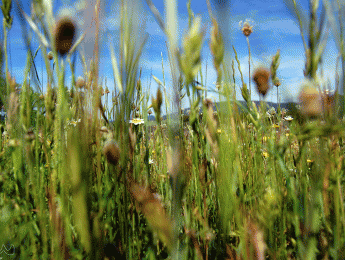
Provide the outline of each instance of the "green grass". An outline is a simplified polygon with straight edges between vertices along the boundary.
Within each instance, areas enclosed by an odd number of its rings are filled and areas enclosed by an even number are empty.
[[[344,160],[345,152],[345,130],[340,107],[343,96],[334,95],[334,102],[328,107],[309,96],[301,100],[301,109],[295,108],[288,111],[269,109],[264,101],[258,106],[253,103],[244,82],[234,82],[233,72],[242,74],[235,47],[233,48],[237,66],[228,67],[223,63],[224,51],[222,36],[214,19],[210,45],[218,78],[221,106],[214,115],[212,103],[204,98],[206,90],[195,85],[193,79],[202,78],[200,52],[204,35],[200,28],[200,22],[189,7],[190,29],[183,40],[181,52],[176,52],[178,42],[174,20],[177,14],[175,1],[166,1],[167,15],[165,22],[150,1],[146,1],[167,36],[174,91],[173,97],[168,103],[165,96],[165,79],[159,83],[164,92],[143,93],[139,70],[141,53],[146,40],[140,41],[135,32],[138,14],[122,1],[120,49],[116,51],[109,43],[116,87],[111,96],[112,106],[108,107],[99,84],[98,54],[90,64],[84,64],[85,88],[76,87],[76,68],[69,61],[74,48],[63,59],[55,49],[51,6],[35,2],[35,8],[44,10],[49,23],[45,24],[36,16],[27,22],[46,29],[47,35],[40,35],[42,42],[39,50],[44,56],[49,82],[45,93],[35,92],[30,81],[23,82],[20,92],[15,91],[15,82],[10,78],[1,81],[3,89],[9,90],[4,101],[8,117],[1,124],[4,132],[0,137],[0,245],[14,246],[13,256],[1,256],[16,259],[117,259],[121,256],[132,259],[342,259],[345,254]],[[312,0],[309,29],[302,37],[309,52],[305,62],[309,87],[318,88],[317,70],[324,43],[319,35],[312,32],[319,24],[315,15],[317,3]],[[236,84],[240,85],[247,106],[232,101]],[[188,117],[182,116],[181,96],[192,103]],[[161,120],[163,101],[177,116]],[[272,81],[276,81],[279,59],[278,53],[272,63]],[[72,85],[65,88],[64,73],[71,69],[73,76]],[[307,109],[310,104],[320,106],[319,114],[311,116]],[[147,121],[148,109],[151,104],[157,121]],[[31,71],[33,61],[29,52],[24,75]],[[53,49],[53,61],[47,60],[48,49],[43,38]],[[9,20],[4,7],[4,31],[10,30]],[[133,118],[142,118],[146,122],[136,125],[128,122]],[[297,5],[292,1],[291,6],[303,25]],[[5,34],[3,59],[7,62],[6,39]],[[333,12],[327,4],[327,16]],[[323,94],[322,100],[333,99]],[[9,69],[6,64],[3,76]]]

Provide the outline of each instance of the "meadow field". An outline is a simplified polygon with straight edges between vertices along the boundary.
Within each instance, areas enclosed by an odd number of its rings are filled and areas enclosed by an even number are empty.
[[[6,115],[1,118],[0,153],[0,259],[262,259],[345,259],[345,215],[344,198],[345,180],[344,169],[345,144],[344,97],[345,73],[344,22],[345,7],[341,0],[327,1],[309,0],[308,27],[302,30],[301,8],[295,0],[285,1],[299,24],[305,49],[305,70],[298,101],[285,108],[279,105],[272,107],[265,103],[267,91],[277,92],[281,83],[278,75],[281,52],[274,52],[269,66],[249,67],[249,80],[243,77],[235,42],[230,48],[225,46],[223,34],[214,8],[223,1],[207,1],[212,24],[209,46],[217,76],[217,83],[214,90],[220,101],[215,103],[206,96],[209,87],[203,84],[201,49],[205,35],[200,19],[189,6],[189,27],[180,45],[174,20],[177,16],[176,0],[165,1],[166,12],[164,18],[150,0],[144,1],[166,36],[169,66],[161,69],[171,71],[172,85],[166,85],[164,79],[151,78],[160,87],[154,92],[143,91],[140,61],[146,39],[139,39],[135,32],[139,16],[131,8],[132,1],[122,1],[118,15],[121,19],[118,48],[97,39],[100,0],[94,5],[96,32],[93,57],[90,61],[80,54],[83,74],[76,74],[76,64],[72,58],[87,35],[76,36],[77,25],[72,17],[55,18],[52,0],[32,1],[32,13],[17,12],[41,45],[32,48],[30,34],[24,34],[27,51],[23,84],[18,84],[9,69],[8,34],[12,28],[12,10],[21,7],[16,1],[2,0],[3,35],[0,47],[0,74],[1,104]],[[336,40],[339,53],[338,67],[342,75],[335,76],[336,90],[332,91],[319,80],[321,58],[325,60],[325,29],[329,26]],[[100,81],[99,48],[105,44],[110,50],[115,88],[111,90]],[[34,59],[38,52],[43,56],[47,80],[44,90],[37,89],[33,76],[36,69]],[[255,30],[248,21],[239,28],[247,42],[250,60],[250,39]],[[236,101],[236,87],[240,89],[244,102]],[[253,91],[260,93],[260,102],[252,102]],[[188,111],[181,108],[182,99],[190,103]],[[66,71],[72,75],[71,84],[66,86]],[[166,88],[174,90],[171,98],[166,93]],[[235,74],[241,75],[241,81],[235,80]]]

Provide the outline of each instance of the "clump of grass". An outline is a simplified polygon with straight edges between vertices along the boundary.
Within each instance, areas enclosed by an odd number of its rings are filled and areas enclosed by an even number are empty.
[[[107,84],[99,77],[97,55],[88,65],[84,59],[84,73],[75,80],[75,69],[69,59],[83,38],[60,49],[54,38],[39,36],[41,45],[39,49],[44,57],[48,78],[46,93],[35,93],[27,76],[33,64],[29,50],[23,87],[18,92],[13,75],[6,74],[10,92],[6,120],[2,127],[4,132],[0,137],[0,225],[3,234],[0,238],[0,244],[12,244],[19,258],[28,259],[52,258],[89,259],[119,258],[136,259],[165,259],[169,257],[176,259],[281,259],[340,259],[344,250],[345,218],[343,173],[344,131],[343,122],[329,115],[334,108],[331,94],[317,89],[317,81],[310,79],[300,94],[301,109],[295,109],[306,116],[300,122],[292,110],[276,113],[275,109],[260,110],[252,100],[243,78],[237,53],[233,47],[241,78],[240,84],[247,107],[234,100],[231,90],[237,87],[234,79],[229,76],[229,69],[235,70],[234,61],[230,69],[222,62],[225,48],[216,20],[212,20],[213,24],[210,47],[213,57],[220,94],[226,101],[215,104],[204,96],[205,86],[196,85],[195,78],[200,83],[201,49],[204,33],[200,28],[201,19],[194,17],[189,4],[190,28],[183,42],[183,50],[177,52],[176,24],[170,24],[176,16],[176,2],[167,0],[167,23],[165,24],[150,1],[148,2],[167,37],[175,92],[172,106],[176,106],[179,117],[168,116],[166,121],[162,114],[162,103],[168,104],[164,77],[162,82],[154,78],[160,88],[149,104],[150,93],[144,93],[139,68],[141,52],[145,42],[139,42],[135,31],[137,21],[133,3],[123,2],[121,8],[120,47],[116,50],[110,45],[115,85],[111,107],[104,101],[108,96]],[[270,79],[276,85],[279,51],[274,57],[270,68],[259,68],[252,76],[262,97],[267,93]],[[42,5],[48,23],[27,19],[36,34],[40,25],[54,35],[50,6]],[[180,102],[185,97],[189,98],[191,104],[190,115],[182,116]],[[65,86],[64,75],[69,68],[74,76],[69,90]],[[152,114],[153,107],[157,122],[149,122],[147,116]],[[49,55],[47,50],[49,46],[55,46]],[[248,34],[251,29],[249,25],[244,30]],[[311,73],[315,67],[308,65]],[[55,65],[49,62],[51,56]]]

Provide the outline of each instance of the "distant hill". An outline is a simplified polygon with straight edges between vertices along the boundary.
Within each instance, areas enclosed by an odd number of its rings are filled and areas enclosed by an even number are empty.
[[[227,109],[227,102],[225,101],[223,102],[218,102],[214,103],[214,109],[215,111],[217,106],[220,109],[224,108]],[[280,103],[280,108],[283,109],[283,108],[288,109],[293,105],[297,105],[297,103],[285,102],[284,103]],[[277,111],[278,105],[279,104],[272,102],[266,102],[267,106],[270,108],[272,107],[276,109]],[[186,108],[182,110],[183,115],[184,114],[188,114],[190,110],[190,108]],[[247,105],[245,101],[238,101],[243,107],[247,107]],[[260,105],[260,101],[253,101],[256,105],[258,108]],[[155,118],[152,114],[149,118],[149,121],[155,120]],[[163,118],[161,119],[166,120],[167,116],[165,115],[161,117]],[[241,113],[242,110],[239,106],[238,108]],[[202,111],[202,108],[201,107],[199,113],[203,112]]]
[[[295,110],[298,103],[294,102],[283,102],[279,104],[278,103],[272,102],[266,102],[268,108],[274,107],[277,111],[279,105],[281,109],[291,110],[289,111]],[[215,111],[217,106],[221,111],[223,109],[222,108],[227,110],[227,102],[225,101],[223,102],[218,102],[214,103],[214,109]],[[341,109],[340,109],[342,112],[344,105],[343,96],[339,94],[339,100]],[[186,108],[182,110],[183,115],[184,114],[188,114],[190,110],[190,108]],[[247,105],[245,101],[238,101],[242,106],[246,108],[248,106]],[[154,114],[149,117],[149,121],[155,120]],[[258,108],[260,105],[260,101],[253,101],[256,105]],[[167,116],[165,115],[161,117],[163,118],[161,119],[166,120]],[[239,112],[242,112],[242,109],[238,105]],[[203,112],[202,111],[202,108],[201,107],[199,113]]]

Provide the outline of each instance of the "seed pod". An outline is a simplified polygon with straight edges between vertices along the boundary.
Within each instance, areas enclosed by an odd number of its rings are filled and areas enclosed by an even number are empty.
[[[108,140],[104,146],[103,151],[103,152],[108,162],[116,166],[118,164],[120,157],[120,150],[118,146],[115,141],[111,140],[109,140],[109,142]]]
[[[56,49],[58,53],[62,56],[69,52],[70,48],[71,49],[75,34],[76,28],[74,23],[70,18],[66,17],[57,21],[55,26],[54,33],[54,37]]]
[[[269,88],[269,84],[270,72],[268,69],[261,67],[254,71],[253,78],[254,81],[257,87],[258,91],[261,95],[265,96]]]

